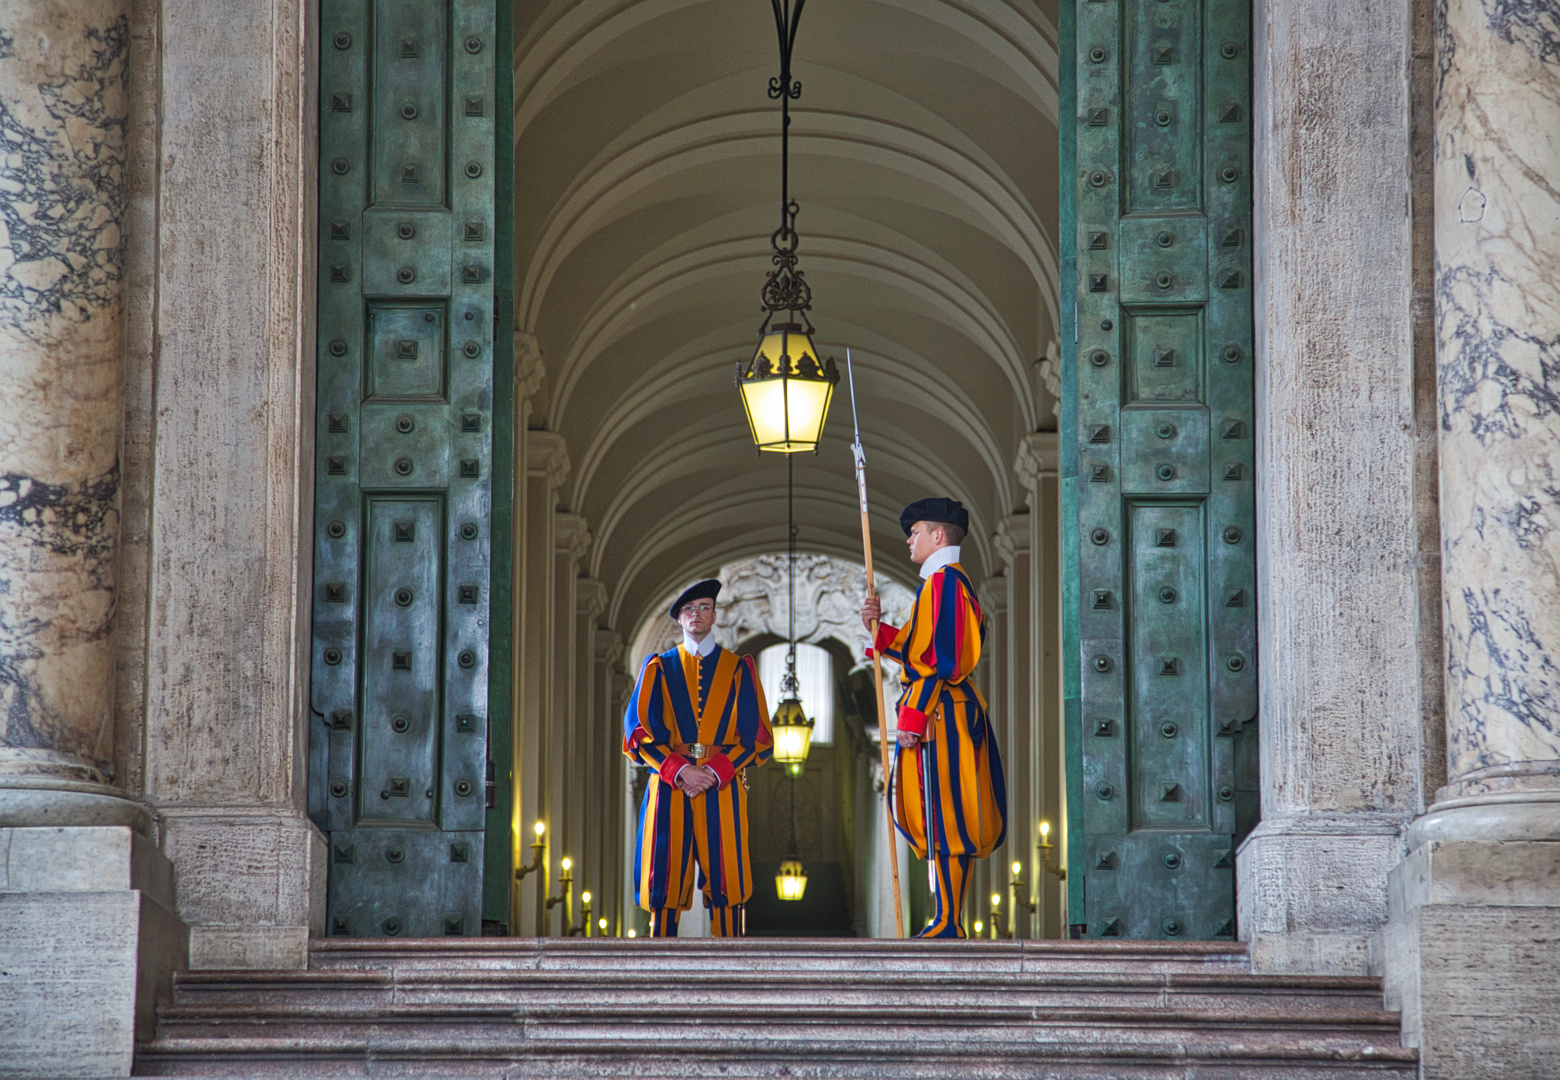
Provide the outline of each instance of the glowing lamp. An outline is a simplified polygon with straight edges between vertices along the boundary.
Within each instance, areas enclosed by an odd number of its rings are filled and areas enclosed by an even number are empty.
[[[775,878],[775,883],[778,896],[782,901],[799,901],[803,899],[808,879],[803,866],[799,860],[792,858],[784,861],[780,866]]]
[[[804,762],[808,754],[814,725],[814,721],[807,716],[800,701],[793,693],[778,704],[772,723],[772,731],[774,738],[774,760],[787,764]]]
[[[735,381],[740,392],[754,442],[759,450],[787,453],[815,451],[825,423],[834,388],[840,378],[833,359],[820,363],[808,330],[798,323],[778,323],[765,329],[755,355],[745,367],[739,363]]]

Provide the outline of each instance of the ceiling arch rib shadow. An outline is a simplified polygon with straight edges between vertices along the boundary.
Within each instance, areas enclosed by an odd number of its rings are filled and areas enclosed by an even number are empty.
[[[868,167],[898,180],[895,191],[929,208],[956,215],[1003,244],[1023,262],[1044,297],[1056,292],[1058,279],[1054,240],[1036,214],[1001,176],[987,166],[907,128],[837,113],[813,113],[807,118],[826,121],[829,128],[791,138],[798,163],[812,156],[836,171],[843,162]],[[521,284],[516,317],[525,325],[535,325],[551,282],[568,256],[599,230],[639,206],[658,189],[666,197],[686,195],[687,187],[677,181],[707,176],[717,164],[735,158],[770,158],[773,153],[774,133],[742,122],[773,117],[760,113],[740,113],[690,123],[602,161],[549,214]],[[755,222],[773,221],[760,210]],[[1055,325],[1056,307],[1047,308]],[[919,199],[917,187],[906,180],[925,187]]]
[[[942,269],[904,254],[832,236],[814,238],[808,257],[810,269],[833,269],[839,277],[856,275],[901,291],[905,307],[944,322],[970,342],[974,355],[997,363],[1023,413],[1025,425],[1034,426],[1037,404],[1028,398],[1028,361],[992,301],[968,290],[972,283],[955,280],[953,266]],[[705,281],[727,272],[749,284],[758,280],[751,249],[728,242],[688,253],[667,264],[650,269],[641,277],[624,276],[618,292],[611,292],[612,302],[591,313],[573,337],[571,350],[552,375],[554,386],[548,419],[549,427],[561,430],[576,385],[601,353],[623,339],[626,332],[653,312],[661,318],[677,310],[672,301],[680,290],[696,291]],[[757,338],[732,346],[731,359],[750,357]],[[946,377],[944,389],[954,392],[957,383]],[[937,369],[928,365],[926,374],[931,378]],[[643,282],[640,291],[632,291],[630,286]]]
[[[733,360],[750,357],[777,193],[778,108],[762,96],[775,65],[772,16],[763,0],[561,0],[517,15],[516,220],[519,322],[546,358],[544,380],[531,400],[533,423],[561,434],[576,465],[560,496],[594,533],[588,571],[608,587],[610,625],[639,620],[665,590],[733,559],[785,545],[784,463],[767,454],[756,463],[739,400],[728,379]],[[818,298],[821,355],[854,353],[872,490],[874,535],[898,548],[897,507],[933,491],[963,500],[974,518],[965,558],[977,578],[996,568],[991,528],[1015,507],[1013,464],[1021,438],[1051,417],[1032,364],[1058,324],[1054,141],[1057,121],[1055,5],[979,0],[863,0],[809,8],[795,72],[808,89],[792,130],[791,188],[803,199],[802,264]],[[796,460],[797,508],[807,550],[859,559],[859,515],[847,448],[849,421],[839,397],[819,456]],[[913,587],[913,566],[896,567]]]
[[[968,478],[969,459],[953,462],[937,449],[909,444],[902,438],[905,426],[926,430],[934,425],[950,427],[956,439],[939,442],[941,448],[967,447],[987,476],[1003,507],[1013,504],[1008,460],[1002,455],[995,434],[985,426],[983,415],[934,363],[906,352],[889,361],[877,349],[852,345],[853,356],[858,356],[858,396],[865,405],[866,442],[875,451],[880,444],[905,447],[900,453],[885,456],[879,468],[892,464],[907,475],[932,475],[945,490],[960,486],[950,479],[957,474]],[[613,412],[598,424],[575,472],[567,505],[588,515],[598,511],[591,489],[614,444],[634,428],[650,423],[678,405],[685,414],[702,415],[689,408],[689,382],[695,377],[709,374],[714,362],[709,353],[685,358],[675,367],[646,373],[619,397]],[[661,438],[650,446],[635,450],[635,461],[669,464],[681,456],[683,443],[691,433],[709,428],[703,420],[675,422],[668,416],[660,423]],[[752,453],[745,422],[733,392],[720,389],[733,399],[728,405],[730,422],[720,428],[729,434],[727,461],[732,447]],[[625,485],[626,477],[613,475],[607,490],[618,491]],[[939,415],[929,415],[928,389],[934,393]],[[724,352],[727,357],[738,354],[735,348]],[[828,355],[828,340],[820,345]],[[885,341],[877,347],[896,347]]]
[[[722,427],[667,440],[675,450],[646,457],[628,474],[601,515],[599,527],[595,529],[589,567],[592,577],[601,577],[620,526],[632,512],[646,505],[656,508],[651,513],[664,513],[665,499],[689,481],[695,482],[732,470],[731,446],[747,432]],[[973,505],[979,502],[951,467],[923,447],[913,446],[886,434],[867,438],[873,448],[871,474],[875,500],[887,521],[896,522],[901,503],[890,498],[891,492],[912,491],[950,495]],[[808,461],[797,474],[805,482],[797,490],[850,497],[854,492],[854,475],[849,458],[839,454],[831,472]],[[977,516],[970,538],[985,565],[991,565],[990,539]],[[703,507],[707,494],[697,504]]]
[[[521,137],[534,119],[555,98],[619,54],[624,43],[635,53],[659,51],[668,44],[656,40],[656,24],[688,9],[706,7],[731,21],[735,39],[763,50],[770,48],[768,12],[762,5],[737,6],[717,0],[554,0],[527,26],[520,26],[515,73],[515,133]],[[998,78],[1056,124],[1059,110],[1056,24],[1031,3],[950,3],[945,0],[879,0],[874,4],[857,4],[857,13],[872,8],[885,9],[881,20],[861,13],[854,22],[872,27],[896,22],[896,13],[939,26],[945,33],[934,35],[944,55],[953,55],[984,76]],[[810,15],[808,34],[800,43],[812,58],[848,60],[856,34],[841,32],[840,18],[827,13]],[[885,46],[883,33],[872,39],[878,48]],[[677,29],[667,28],[661,32],[671,38]]]

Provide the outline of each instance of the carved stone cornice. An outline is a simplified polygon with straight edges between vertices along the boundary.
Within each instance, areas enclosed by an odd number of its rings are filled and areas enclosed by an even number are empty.
[[[1026,435],[1020,442],[1014,465],[1015,473],[1027,491],[1032,494],[1038,492],[1041,478],[1056,477],[1059,472],[1059,447],[1058,434],[1054,432],[1039,432]]]
[[[543,430],[530,430],[525,432],[527,450],[528,474],[535,476],[545,476],[552,488],[561,487],[567,477],[571,467],[565,441],[559,433]]]
[[[1030,548],[1030,516],[1026,514],[1015,514],[1002,519],[994,536],[995,549],[1004,567],[1010,567],[1019,553],[1027,554]]]
[[[513,333],[515,390],[521,398],[528,399],[537,391],[546,374],[545,364],[539,344],[534,334],[517,328]]]
[[[585,555],[589,549],[592,539],[585,518],[576,514],[559,512],[554,515],[555,550],[561,554],[567,554],[571,560],[576,562]]]
[[[592,622],[605,610],[608,596],[605,584],[595,578],[582,578],[576,579],[576,614]]]
[[[626,644],[621,635],[612,630],[598,629],[594,638],[595,660],[605,666],[609,671],[618,672],[626,649]],[[604,600],[606,587],[602,586]]]

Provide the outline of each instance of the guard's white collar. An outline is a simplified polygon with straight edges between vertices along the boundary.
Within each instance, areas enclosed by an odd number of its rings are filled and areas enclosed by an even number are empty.
[[[682,646],[686,651],[702,659],[710,656],[718,648],[713,632],[707,633],[702,641],[696,641],[684,631]]]
[[[941,548],[934,552],[921,564],[919,573],[922,579],[926,579],[942,568],[960,561],[961,548],[957,544]]]

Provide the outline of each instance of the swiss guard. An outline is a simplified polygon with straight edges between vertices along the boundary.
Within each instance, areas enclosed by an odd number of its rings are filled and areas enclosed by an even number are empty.
[[[761,765],[773,755],[773,741],[764,694],[752,658],[721,649],[712,637],[720,581],[706,579],[685,590],[670,607],[670,615],[683,627],[683,643],[663,653],[646,658],[624,717],[624,753],[656,772],[648,785],[640,812],[634,874],[636,904],[651,912],[653,937],[677,936],[680,913],[692,907],[695,862],[700,870],[699,880],[714,936],[733,937],[743,934],[743,907],[752,892],[745,769]]]
[[[970,518],[961,503],[947,498],[926,498],[912,503],[899,515],[912,562],[919,564],[922,581],[908,623],[901,629],[879,622],[874,647],[902,667],[902,688],[897,707],[898,748],[892,786],[894,821],[918,857],[927,859],[934,904],[933,918],[917,937],[965,937],[961,915],[973,859],[987,857],[1004,841],[1006,826],[1006,794],[1002,764],[982,696],[970,677],[981,655],[985,620],[975,589],[958,559]],[[867,629],[881,616],[880,600],[870,596],[860,612]]]

